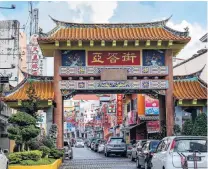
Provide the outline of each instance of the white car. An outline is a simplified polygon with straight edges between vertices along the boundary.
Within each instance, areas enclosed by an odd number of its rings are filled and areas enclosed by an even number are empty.
[[[182,165],[186,164],[188,165],[187,169],[192,168],[194,169],[194,164],[195,166],[196,164],[198,169],[204,169],[208,168],[207,163],[207,159],[208,155],[207,150],[207,137],[199,136],[170,136],[172,137],[167,137],[160,141],[156,150],[152,158],[152,168],[150,169],[183,169]],[[194,159],[196,159],[196,162],[194,162]]]
[[[8,150],[4,149],[6,150],[2,150],[0,147],[0,169],[8,169],[9,162],[5,154],[8,153]]]
[[[77,139],[75,145],[75,147],[80,147],[84,148],[84,141],[80,139]]]
[[[103,141],[99,144],[98,149],[98,153],[104,152],[104,150],[106,142],[104,141]]]

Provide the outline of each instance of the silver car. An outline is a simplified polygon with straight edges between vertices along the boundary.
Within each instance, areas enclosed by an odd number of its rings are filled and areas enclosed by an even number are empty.
[[[73,151],[71,146],[69,142],[65,141],[64,142],[64,149],[65,150],[64,153],[65,151],[64,156],[66,159],[68,156],[69,159],[73,159]]]
[[[124,139],[121,137],[110,137],[106,145],[105,144],[105,148],[104,152],[106,157],[109,157],[110,154],[114,154],[119,155],[117,154],[124,156],[122,157],[126,157],[127,155],[127,146]]]

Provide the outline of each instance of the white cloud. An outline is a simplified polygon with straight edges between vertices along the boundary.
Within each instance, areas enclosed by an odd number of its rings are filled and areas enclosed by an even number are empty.
[[[91,14],[89,16],[91,22],[102,23],[108,23],[110,18],[113,16],[114,12],[114,11],[117,7],[117,2],[113,1],[98,1],[90,2],[84,1],[86,2],[68,2],[69,6],[70,9],[83,11],[88,8],[89,7],[91,11]],[[85,13],[83,12],[82,15],[85,15]]]
[[[170,21],[167,24],[169,27],[179,31],[184,31],[184,28],[187,27],[189,28],[189,34],[191,38],[191,40],[177,56],[179,58],[183,59],[187,59],[193,56],[199,50],[205,47],[205,44],[200,41],[199,39],[207,32],[206,28],[201,27],[198,23],[194,23],[194,24],[189,23],[185,20],[184,19],[181,23],[177,24],[174,23]]]
[[[70,1],[66,2],[39,2],[37,6],[39,9],[39,26],[43,29],[44,33],[50,31],[53,27],[54,29],[55,25],[48,16],[51,15],[55,19],[63,21],[76,22],[89,22],[93,23],[98,22],[109,22],[109,19],[113,16],[114,12],[117,7],[117,2],[112,1],[100,2],[102,1],[94,2],[89,2],[73,1]]]

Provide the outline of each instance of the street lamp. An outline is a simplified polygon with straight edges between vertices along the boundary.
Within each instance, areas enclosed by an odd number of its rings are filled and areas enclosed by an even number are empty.
[[[17,7],[13,4],[12,3],[11,7],[0,7],[0,9],[15,9]]]

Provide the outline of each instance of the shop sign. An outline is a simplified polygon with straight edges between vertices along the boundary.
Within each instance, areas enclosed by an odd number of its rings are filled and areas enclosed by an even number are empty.
[[[41,51],[38,45],[37,37],[38,39],[39,35],[35,34],[33,34],[30,39],[29,50],[29,56],[30,54],[29,58],[31,58],[31,65],[30,63],[31,70],[31,74],[34,75],[43,75],[43,71],[44,67],[43,59],[44,59],[41,53]]]
[[[117,94],[117,124],[122,124],[123,120],[122,114],[123,112],[123,95],[121,94]]]
[[[105,65],[109,66],[122,65],[122,66],[127,65],[132,65],[136,66],[140,65],[140,51],[88,51],[88,66],[101,66]]]
[[[155,133],[160,131],[160,122],[158,121],[148,121],[146,124],[148,134],[149,133]]]
[[[128,112],[128,124],[130,125],[131,124],[135,124],[136,122],[136,111],[132,111]]]
[[[108,114],[112,114],[111,115],[116,113],[116,105],[114,104],[110,104],[108,107]]]
[[[145,96],[145,114],[148,115],[159,115],[159,101],[158,99],[154,99],[148,96]]]

